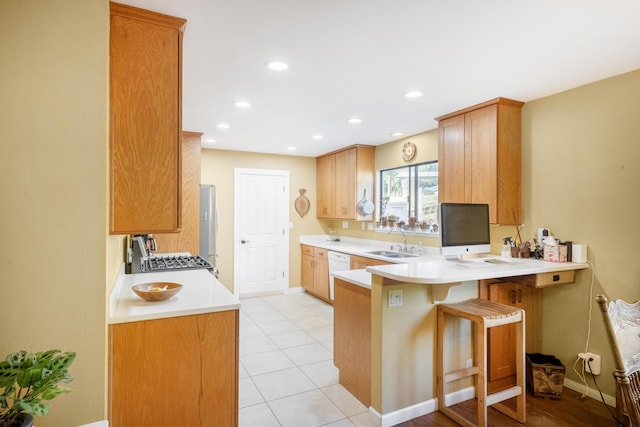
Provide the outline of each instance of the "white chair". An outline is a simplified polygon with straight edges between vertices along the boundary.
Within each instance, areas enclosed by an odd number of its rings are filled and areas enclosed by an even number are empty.
[[[631,304],[619,299],[610,302],[602,295],[598,295],[596,299],[598,303],[603,316],[609,341],[614,354],[615,369],[613,374],[616,381],[617,411],[618,419],[628,417],[629,427],[640,427],[640,301]]]

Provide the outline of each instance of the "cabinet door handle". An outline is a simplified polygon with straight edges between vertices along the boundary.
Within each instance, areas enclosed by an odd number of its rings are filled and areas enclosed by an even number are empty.
[[[522,290],[520,289],[517,290],[518,299],[518,303],[522,303]]]
[[[511,303],[514,304],[516,303],[516,292],[517,291],[513,290],[511,292]]]

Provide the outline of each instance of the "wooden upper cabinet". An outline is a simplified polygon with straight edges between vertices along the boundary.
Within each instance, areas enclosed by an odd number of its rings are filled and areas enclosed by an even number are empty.
[[[508,225],[521,223],[521,109],[524,103],[504,98],[499,98],[437,118],[439,125],[439,202],[488,203],[490,206],[490,223],[495,224]]]
[[[317,158],[317,218],[335,218],[335,196],[334,192],[336,168],[335,155],[328,156]]]
[[[122,234],[176,232],[181,226],[181,65],[183,31],[186,20],[110,2],[111,19],[110,24],[110,234]]]
[[[371,220],[373,215],[363,216],[358,213],[357,206],[359,201],[363,198],[366,189],[367,199],[372,200],[374,194],[375,166],[375,147],[361,145],[357,145],[348,148],[327,154],[317,158],[317,217],[326,219]]]
[[[439,162],[438,166],[439,182],[439,190],[440,201],[455,202],[465,202],[465,179],[461,179],[465,174],[464,115],[460,115],[439,121]]]
[[[356,207],[357,201],[356,196],[357,149],[353,148],[348,150],[340,151],[335,154],[336,163],[335,188],[335,198],[336,218],[352,219],[356,217]]]

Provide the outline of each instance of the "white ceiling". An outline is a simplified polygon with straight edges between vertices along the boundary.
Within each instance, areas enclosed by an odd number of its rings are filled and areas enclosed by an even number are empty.
[[[187,19],[183,61],[183,129],[203,133],[203,140],[215,139],[215,143],[202,143],[212,148],[293,155],[314,156],[353,144],[379,145],[399,138],[390,136],[393,131],[411,135],[438,127],[433,118],[499,96],[527,101],[640,68],[640,1],[634,0],[298,0],[123,0],[119,2]],[[279,73],[267,70],[264,63],[275,58],[289,63],[289,71]],[[404,99],[403,93],[413,90],[425,92],[421,99]],[[240,110],[232,104],[239,99],[250,101],[251,108]],[[345,121],[354,115],[363,121],[355,126]],[[216,128],[219,121],[231,126],[225,131]],[[321,141],[311,138],[315,133],[324,135]]]

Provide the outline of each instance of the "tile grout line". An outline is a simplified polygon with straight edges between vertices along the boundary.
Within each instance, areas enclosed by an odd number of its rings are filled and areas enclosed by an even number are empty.
[[[319,386],[302,368],[303,367],[330,361],[333,365],[333,349],[328,347],[320,340],[308,332],[308,330],[329,327],[333,328],[333,323],[325,318],[332,314],[326,311],[326,306],[322,304],[317,304],[314,302],[308,306],[295,302],[300,307],[278,307],[271,305],[269,301],[262,301],[295,326],[297,331],[302,332],[312,339],[312,343],[306,344],[302,344],[289,347],[280,347],[272,338],[273,333],[268,332],[262,328],[260,323],[255,321],[248,313],[244,313],[276,347],[278,349],[270,351],[280,351],[293,365],[297,369],[313,384],[314,388],[303,392],[305,393],[317,390],[330,402],[332,403],[343,417],[335,422],[345,420],[355,425],[351,420],[350,416],[344,412],[342,408],[337,404],[325,390],[340,383],[327,385],[323,387]],[[307,345],[319,345],[331,353],[330,359],[303,364],[299,364],[284,350],[299,348]],[[253,377],[281,371],[289,368],[284,368],[273,371],[252,375],[247,371],[247,375],[258,392],[274,417],[278,424],[282,426],[280,421],[270,405],[270,401],[267,400],[256,384]],[[307,318],[318,318],[328,323],[326,325],[305,329],[301,328],[295,321]],[[290,318],[282,314],[281,310],[296,310],[299,309],[306,309],[311,311],[315,314],[296,318]],[[274,399],[273,398],[272,402],[304,393],[300,392]],[[316,307],[322,307],[319,312],[308,307],[311,305],[316,305]],[[255,406],[262,403],[257,403],[254,405],[248,405],[247,407]],[[333,422],[322,424],[323,425],[331,425]],[[358,417],[361,413],[352,415]],[[266,322],[264,323],[276,323],[275,322]],[[292,301],[288,297],[287,301]],[[362,413],[366,413],[366,408]]]

